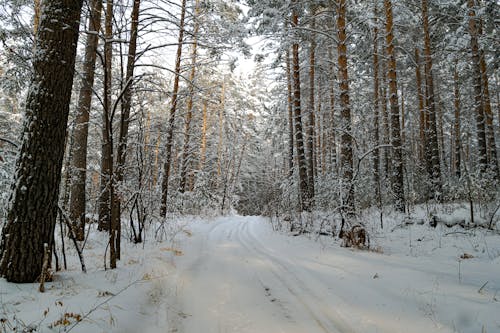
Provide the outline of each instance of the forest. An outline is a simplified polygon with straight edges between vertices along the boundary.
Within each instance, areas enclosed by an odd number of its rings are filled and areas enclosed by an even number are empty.
[[[500,3],[491,0],[0,0],[0,332],[228,332],[499,332],[500,231]]]

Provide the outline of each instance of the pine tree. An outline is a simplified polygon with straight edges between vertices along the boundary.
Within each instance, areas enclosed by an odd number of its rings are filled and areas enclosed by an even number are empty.
[[[31,80],[30,87],[26,101],[26,111],[21,151],[16,166],[15,180],[12,187],[7,223],[3,229],[0,249],[1,255],[0,272],[8,281],[22,283],[31,283],[40,277],[46,247],[52,248],[54,240],[54,232],[58,208],[58,198],[69,108],[75,65],[76,48],[78,39],[80,18],[83,1],[69,0],[44,1],[41,11],[40,23],[36,39],[36,52],[33,62],[34,75]]]

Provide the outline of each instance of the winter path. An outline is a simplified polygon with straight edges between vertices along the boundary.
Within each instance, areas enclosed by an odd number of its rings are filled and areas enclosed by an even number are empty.
[[[196,333],[201,332],[275,333],[356,332],[480,332],[483,325],[488,328],[487,332],[500,331],[500,304],[495,293],[500,287],[499,261],[462,263],[462,270],[466,273],[459,283],[457,276],[457,261],[446,256],[434,258],[353,251],[302,237],[291,237],[274,233],[266,219],[255,217],[225,217],[208,224],[199,223],[192,226],[193,234],[183,245],[184,255],[175,259],[176,273],[167,284],[166,307],[168,332]],[[489,290],[479,293],[478,289],[487,281]]]

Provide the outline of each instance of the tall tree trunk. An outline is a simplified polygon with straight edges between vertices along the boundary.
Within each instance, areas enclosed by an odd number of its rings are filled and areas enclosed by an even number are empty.
[[[490,98],[488,77],[486,59],[485,60],[484,50],[481,50],[480,61],[481,68],[482,86],[483,90],[482,91],[483,104],[486,126],[486,137],[487,141],[488,155],[489,167],[494,177],[500,178],[500,176],[497,155],[497,149],[495,139],[495,131],[493,121],[493,114],[491,106],[491,102]]]
[[[105,25],[104,63],[104,81],[103,112],[102,135],[101,173],[99,205],[98,209],[99,217],[99,230],[109,230],[111,223],[111,198],[113,163],[113,152],[111,114],[111,97],[112,75],[112,49],[113,27],[113,0],[107,0],[106,6]],[[114,246],[109,250],[114,253]]]
[[[204,100],[203,102],[202,117],[202,131],[200,149],[200,153],[199,168],[198,166],[199,171],[203,171],[205,161],[206,157],[207,137],[208,121],[208,101]]]
[[[454,71],[454,118],[455,116],[454,123],[454,165],[453,165],[455,176],[459,179],[461,176],[461,133],[460,110],[460,100],[459,79],[459,75],[457,67],[458,63],[458,60],[456,60]]]
[[[302,121],[301,106],[300,68],[299,51],[299,45],[296,40],[292,46],[293,83],[294,99],[294,111],[295,139],[297,155],[299,176],[299,191],[300,195],[301,211],[309,211],[311,208],[311,199],[308,186],[307,171],[307,164],[305,156]],[[292,10],[292,28],[296,29],[298,26],[298,10],[294,7]],[[293,0],[292,5],[297,6],[299,1]]]
[[[184,42],[184,34],[185,28],[184,28],[186,9],[186,0],[182,0],[181,14],[179,28],[178,44],[176,58],[174,83],[171,104],[166,142],[166,159],[164,164],[164,168],[162,184],[162,196],[160,210],[161,217],[165,217],[167,213],[167,204],[168,190],[170,174],[170,170],[172,162],[172,155],[173,139],[175,120],[175,116],[177,108],[178,100],[179,84],[181,67],[183,40]]]
[[[378,19],[378,11],[377,0],[375,0],[374,4],[374,8],[373,49],[374,80],[374,127],[374,145],[377,146],[380,144],[379,120],[380,118],[380,102],[379,91],[380,87],[379,80],[379,59],[378,38],[379,34]],[[375,149],[373,153],[374,178],[374,182],[376,187],[376,199],[379,203],[381,202],[380,183],[380,149]]]
[[[5,277],[7,281],[19,283],[32,283],[41,276],[45,246],[52,248],[58,207],[58,199],[69,109],[75,66],[76,49],[78,38],[81,9],[83,1],[68,0],[44,1],[41,10],[39,30],[37,34],[36,45],[38,52],[34,53],[33,65],[34,69],[26,102],[26,113],[21,150],[16,165],[16,172],[11,191],[7,222],[3,229],[0,247],[1,258],[0,263],[0,275]]]
[[[341,148],[340,165],[342,184],[341,190],[342,200],[342,210],[345,215],[349,216],[353,215],[355,211],[354,198],[353,173],[353,148],[351,116],[349,93],[349,83],[347,58],[346,11],[346,0],[340,0],[337,2],[338,6],[337,20],[338,40],[337,48],[338,56],[338,75],[340,82],[340,102],[341,110],[340,125],[342,133],[341,136]]]
[[[441,174],[438,137],[436,107],[434,91],[431,44],[427,0],[422,0],[422,13],[424,32],[424,47],[425,62],[426,104],[426,115],[428,122],[427,135],[428,139],[426,145],[428,151],[427,156],[430,167],[430,175],[432,186],[433,198],[439,200],[442,191]]]
[[[418,100],[419,120],[419,137],[420,141],[418,147],[419,145],[419,161],[426,161],[426,156],[425,152],[426,148],[426,124],[427,124],[426,119],[425,105],[424,101],[425,97],[424,92],[422,87],[421,66],[420,59],[419,50],[416,46],[415,51],[416,73],[416,80]]]
[[[293,120],[294,119],[293,114],[293,102],[292,79],[291,68],[290,53],[289,49],[287,47],[286,56],[286,73],[287,83],[288,119],[289,142],[288,165],[288,176],[290,179],[293,175],[294,159],[294,133],[293,129],[294,125]]]
[[[395,207],[398,211],[405,212],[403,160],[402,145],[400,131],[400,120],[397,85],[396,64],[394,41],[393,20],[392,4],[391,0],[384,0],[386,16],[386,42],[388,61],[389,96],[389,100],[391,109],[391,128],[392,132],[391,139],[391,143],[393,151],[393,160],[391,180],[391,186],[395,201]]]
[[[309,84],[308,119],[307,137],[308,167],[308,182],[309,196],[313,201],[315,190],[314,191],[315,174],[315,162],[316,158],[315,149],[315,96],[315,77],[316,55],[316,37],[314,31],[316,28],[315,11],[315,7],[311,5],[311,15],[312,15],[310,28],[312,32],[310,38],[311,38],[309,52]]]
[[[89,123],[90,118],[89,115],[91,106],[95,73],[95,67],[97,54],[98,40],[101,24],[102,0],[92,0],[91,7],[89,25],[88,29],[90,33],[87,36],[86,42],[81,84],[76,112],[74,132],[74,149],[72,150],[71,167],[71,189],[69,210],[76,237],[80,241],[84,240],[85,221],[86,189],[87,150]]]
[[[140,6],[141,0],[134,0],[131,16],[131,21],[130,38],[127,59],[127,66],[126,70],[125,83],[120,121],[120,130],[117,150],[116,169],[114,180],[114,185],[119,185],[124,180],[124,173],[127,151],[128,136],[130,119],[130,115],[132,103],[132,85],[134,78],[134,74],[136,58]],[[115,195],[115,201],[112,208],[116,210],[112,215],[113,220],[112,222],[116,235],[115,239],[117,259],[120,259],[121,245],[121,195]],[[118,194],[117,186],[115,186],[114,193]]]
[[[187,104],[187,109],[185,123],[184,143],[181,169],[180,192],[184,193],[188,182],[188,178],[191,178],[193,174],[191,168],[190,148],[191,122],[193,117],[194,83],[196,74],[197,56],[197,37],[199,29],[199,24],[198,20],[200,13],[200,7],[199,0],[195,0],[194,26],[192,35],[193,39],[191,58],[191,70],[189,79],[190,83],[189,94]]]
[[[334,63],[335,62],[331,61],[329,71],[330,78],[329,83],[330,87],[329,91],[330,97],[329,95],[330,109],[329,116],[330,120],[329,131],[329,140],[331,155],[331,162],[330,160],[331,167],[331,171],[335,174],[337,174],[337,151],[335,121],[335,72]],[[329,49],[328,55],[329,59],[333,59],[332,49]]]
[[[488,164],[487,151],[487,146],[485,126],[485,119],[483,101],[482,77],[480,59],[480,54],[478,40],[478,26],[475,9],[475,0],[468,0],[469,16],[469,30],[471,41],[472,63],[473,70],[475,110],[476,116],[476,126],[479,155],[479,170],[482,176],[484,175],[487,169]]]

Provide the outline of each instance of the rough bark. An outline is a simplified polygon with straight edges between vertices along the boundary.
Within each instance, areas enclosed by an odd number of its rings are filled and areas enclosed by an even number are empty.
[[[290,179],[293,175],[294,161],[294,133],[293,126],[294,128],[293,117],[293,105],[292,84],[291,69],[290,52],[287,48],[286,55],[286,73],[287,83],[288,119],[289,150],[288,157],[288,176]]]
[[[69,211],[72,223],[77,240],[82,241],[84,237],[85,221],[86,187],[87,152],[89,121],[89,116],[92,99],[92,91],[95,75],[96,53],[98,45],[98,33],[100,29],[100,24],[102,8],[102,0],[93,0],[91,4],[91,15],[88,28],[91,33],[87,34],[81,84],[76,112],[74,132],[73,138],[74,142],[71,161],[71,182]]]
[[[420,141],[419,146],[419,161],[425,161],[426,159],[425,149],[426,145],[426,120],[425,103],[424,101],[425,97],[422,86],[421,65],[420,60],[419,49],[415,48],[416,75],[416,82],[418,99],[419,121],[419,137]]]
[[[292,48],[293,85],[293,98],[295,134],[295,140],[296,146],[299,177],[299,187],[301,211],[309,211],[311,207],[311,199],[308,187],[307,172],[307,164],[305,155],[302,120],[301,99],[300,74],[299,46],[298,41],[294,41]],[[292,28],[297,28],[299,23],[297,8],[292,8]],[[297,5],[297,0],[293,0],[293,4]]]
[[[378,39],[379,35],[378,20],[378,14],[377,1],[375,1],[374,10],[373,46],[373,55],[374,77],[374,91],[373,95],[374,107],[374,131],[373,144],[377,147],[380,143],[380,132],[379,128],[380,110],[380,100],[379,91],[380,87],[379,70],[379,58]],[[381,198],[380,187],[380,149],[375,149],[373,153],[373,162],[374,182],[376,186],[376,198],[379,203]]]
[[[188,182],[188,178],[193,178],[193,173],[191,169],[190,144],[191,132],[191,124],[193,116],[194,92],[194,81],[196,76],[197,54],[197,37],[199,29],[199,25],[198,18],[200,14],[200,5],[199,0],[195,0],[195,10],[194,19],[195,21],[192,35],[193,37],[193,41],[191,53],[191,70],[189,78],[190,83],[185,121],[184,143],[181,169],[180,190],[181,193],[185,192]],[[192,188],[188,189],[192,191]]]
[[[389,98],[390,108],[391,138],[391,143],[393,151],[391,174],[391,187],[394,198],[394,205],[397,210],[403,212],[405,211],[403,161],[402,146],[400,130],[400,119],[397,84],[396,63],[394,40],[393,21],[392,2],[389,0],[384,0],[386,16],[386,42],[388,61],[388,72],[387,76],[389,81]]]
[[[482,94],[484,111],[486,127],[486,136],[487,142],[489,167],[494,177],[500,178],[497,155],[497,149],[495,139],[495,131],[493,121],[493,114],[491,106],[491,102],[489,90],[489,86],[487,69],[486,58],[485,60],[484,50],[481,50],[480,61],[481,72],[482,82]]]
[[[459,76],[457,67],[458,59],[455,64],[454,75],[454,150],[453,165],[454,173],[457,178],[461,178],[461,132],[460,109],[461,108],[460,103]]]
[[[470,43],[472,56],[472,62],[474,89],[474,99],[475,103],[474,107],[476,116],[476,129],[478,148],[478,154],[479,170],[482,176],[484,175],[487,169],[488,162],[487,153],[487,146],[485,124],[485,119],[483,101],[482,78],[480,60],[480,54],[478,40],[478,26],[475,9],[475,0],[468,0],[469,16],[469,30],[471,41]]]
[[[429,175],[431,179],[432,189],[432,198],[439,200],[440,198],[440,194],[442,191],[441,174],[437,122],[437,114],[434,89],[433,71],[431,43],[428,12],[428,7],[427,0],[422,0],[422,14],[424,33],[425,81],[426,102],[425,107],[426,112],[427,130],[426,135],[427,141],[425,146],[427,150],[426,154],[429,168],[428,169]]]
[[[0,266],[0,274],[10,282],[31,283],[40,277],[45,244],[52,248],[58,207],[58,198],[69,108],[75,65],[76,47],[78,38],[81,9],[83,1],[67,0],[44,1],[41,9],[40,24],[36,42],[36,52],[33,61],[34,74],[31,81],[26,102],[26,113],[20,154],[16,164],[15,178],[12,187],[7,222],[3,230],[0,248],[1,255]]]
[[[312,33],[310,37],[311,39],[309,47],[309,89],[308,112],[307,143],[308,178],[308,189],[309,193],[308,195],[313,201],[315,190],[315,186],[316,163],[315,140],[316,137],[315,130],[316,117],[315,112],[315,77],[316,55],[316,37],[314,31],[316,29],[315,10],[314,6],[311,6],[311,13],[312,17],[310,26]]]
[[[338,77],[340,81],[339,85],[340,91],[340,105],[341,113],[340,117],[341,137],[340,168],[341,172],[342,184],[341,192],[342,198],[342,210],[344,214],[348,216],[353,215],[355,211],[354,198],[354,187],[352,183],[353,179],[353,147],[352,132],[351,115],[349,95],[349,83],[347,58],[346,11],[346,0],[338,0],[338,7],[337,21],[338,39],[337,49],[338,55]]]

